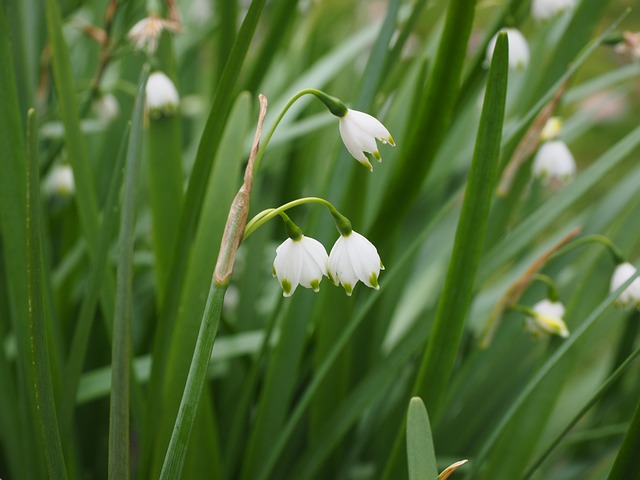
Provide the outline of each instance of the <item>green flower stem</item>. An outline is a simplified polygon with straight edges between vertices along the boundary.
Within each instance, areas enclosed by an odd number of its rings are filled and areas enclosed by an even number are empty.
[[[224,297],[228,284],[228,278],[223,284],[215,280],[212,282],[199,331],[195,349],[180,407],[163,465],[160,480],[169,480],[181,478],[182,470],[191,431],[193,426],[211,355],[219,324]]]
[[[538,315],[537,314],[531,307],[525,306],[519,304],[515,304],[508,307],[510,310],[522,313],[530,317],[535,317]]]
[[[308,88],[309,89],[304,89],[294,94],[281,111],[273,125],[262,142],[255,161],[254,168],[254,174],[257,170],[261,160],[272,137],[277,127],[287,112],[298,99],[305,95],[310,94],[315,96],[324,103],[333,115],[340,117],[344,116],[347,111],[347,107],[338,99],[316,89]]]
[[[247,223],[242,241],[244,241],[253,233],[265,223],[289,209],[303,204],[312,203],[317,203],[326,206],[336,221],[336,223],[340,222],[343,229],[345,229],[347,223],[349,226],[349,232],[351,231],[350,227],[350,223],[346,217],[342,216],[332,204],[323,198],[317,197],[304,197],[287,203],[277,208],[268,209],[261,212],[256,215]],[[342,234],[343,232],[338,226],[338,228]]]
[[[547,286],[547,298],[553,302],[559,301],[559,294],[556,286],[552,279],[548,276],[540,273],[534,275],[533,279],[539,281],[543,283]]]
[[[559,256],[565,254],[574,249],[589,243],[599,243],[606,247],[612,256],[615,263],[618,264],[623,263],[627,261],[625,256],[619,248],[606,236],[598,234],[592,234],[594,235],[589,235],[574,241],[558,251],[554,256]]]
[[[242,240],[245,229],[253,180],[254,163],[257,155],[259,142],[267,106],[266,98],[260,94],[260,113],[249,160],[245,170],[244,180],[230,207],[210,288],[198,335],[194,352],[181,402],[160,476],[160,480],[173,480],[181,477],[190,435],[194,422],[217,332],[225,293],[232,273],[238,246]]]

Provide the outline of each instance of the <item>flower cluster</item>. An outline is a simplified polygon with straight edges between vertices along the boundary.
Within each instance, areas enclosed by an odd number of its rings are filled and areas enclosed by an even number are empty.
[[[288,238],[276,250],[276,257],[273,264],[273,275],[278,278],[285,297],[291,296],[295,291],[298,285],[318,291],[323,276],[329,277],[336,286],[342,284],[347,295],[351,296],[356,283],[360,281],[369,287],[379,290],[378,279],[380,271],[383,267],[376,248],[366,237],[354,231],[340,235],[328,256],[323,245],[315,239],[301,235],[297,238]]]

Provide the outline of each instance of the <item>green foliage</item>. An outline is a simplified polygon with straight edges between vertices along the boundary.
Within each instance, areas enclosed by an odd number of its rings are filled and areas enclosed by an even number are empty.
[[[638,65],[631,60],[633,35],[615,49],[610,45],[640,27],[640,17],[619,1],[586,0],[542,22],[532,18],[532,2],[298,0],[101,2],[7,1],[0,11],[0,478],[17,478],[364,479],[491,478],[627,479],[637,477],[636,455],[640,444],[638,309],[615,305],[621,290],[610,292],[610,280],[619,258],[608,253],[610,241],[632,265],[640,266],[640,198]],[[275,209],[287,203],[286,216],[308,237],[317,238],[328,251],[340,235],[331,213],[339,212],[378,249],[349,257],[359,271],[378,254],[385,268],[376,279],[367,270],[349,296],[325,277],[317,294],[300,284],[290,299],[271,276],[275,250],[287,236]],[[371,174],[353,159],[346,146],[366,142],[367,132],[347,137],[341,107],[328,112],[315,88],[382,121],[398,146],[377,144],[382,161]],[[543,125],[551,114],[564,118],[558,139],[567,143],[577,162],[575,178],[545,182],[531,174]],[[535,320],[524,315],[548,293],[534,273],[543,273],[558,291],[570,337],[531,336]],[[151,115],[144,102],[148,71],[164,71],[177,87],[181,105]],[[502,27],[519,28],[530,46],[530,63],[521,70],[508,69],[508,57],[519,49],[500,34],[491,60],[485,57],[491,38]],[[127,32],[151,12],[163,17],[156,49],[135,49]],[[258,122],[258,93],[269,99],[260,148],[250,145]],[[245,220],[255,219],[240,246]],[[293,265],[304,271],[308,258]]]

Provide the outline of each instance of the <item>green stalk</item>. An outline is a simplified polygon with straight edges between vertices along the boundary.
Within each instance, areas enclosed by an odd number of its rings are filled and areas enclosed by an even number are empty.
[[[40,231],[40,196],[37,121],[34,109],[30,109],[27,118],[27,151],[28,165],[26,179],[26,215],[27,272],[28,278],[27,288],[31,353],[31,380],[34,384],[38,428],[46,461],[49,478],[56,479],[67,479],[66,469],[58,427],[49,360],[46,323],[52,320],[46,317],[48,311],[45,307],[42,277],[42,249]]]
[[[131,330],[133,267],[133,258],[135,237],[136,196],[140,171],[140,160],[142,143],[145,88],[150,68],[146,64],[141,73],[133,115],[125,168],[125,178],[120,227],[118,264],[117,269],[116,299],[113,329],[112,356],[111,398],[109,424],[109,454],[108,467],[110,479],[128,479],[130,474],[130,397],[131,347]]]

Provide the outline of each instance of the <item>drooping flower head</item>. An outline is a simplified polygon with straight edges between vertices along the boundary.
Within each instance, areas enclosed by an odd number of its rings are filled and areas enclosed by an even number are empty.
[[[634,280],[619,296],[615,303],[619,306],[623,307],[640,308],[640,277]],[[636,273],[636,268],[631,264],[627,262],[619,264],[614,271],[610,284],[610,291],[612,292],[616,290],[621,286]]]
[[[506,28],[501,31],[506,32],[508,37],[509,53],[509,68],[513,70],[518,70],[527,68],[530,58],[530,54],[528,44],[525,38],[519,30],[512,28]],[[489,66],[494,52],[499,32],[498,32],[491,39],[487,47],[485,65]]]
[[[75,191],[75,183],[72,168],[68,165],[55,165],[52,169],[48,176],[45,179],[43,188],[46,193],[50,195],[54,195],[62,197],[69,197],[73,195]]]
[[[109,123],[118,117],[119,111],[119,105],[115,96],[111,93],[107,93],[102,95],[94,101],[92,107],[94,112],[98,119],[105,123]]]
[[[532,308],[534,315],[526,318],[526,327],[528,331],[538,338],[543,338],[552,334],[565,338],[569,336],[569,332],[563,319],[565,312],[565,308],[561,302],[554,302],[548,299],[544,299],[535,304]]]
[[[134,48],[138,50],[145,50],[150,54],[154,54],[157,49],[158,43],[163,30],[168,30],[174,32],[180,31],[180,26],[177,22],[163,18],[157,15],[153,14],[139,21],[128,31],[127,38],[134,44]]]
[[[576,173],[576,164],[573,156],[564,142],[559,140],[542,143],[534,159],[532,167],[532,173],[534,177],[541,179],[543,183],[548,184],[553,183],[559,185],[564,185],[573,179]]]
[[[329,277],[336,286],[342,284],[347,295],[351,295],[356,284],[360,281],[369,287],[379,290],[378,277],[381,269],[384,269],[376,248],[371,242],[362,235],[352,230],[349,234],[341,234],[335,243],[329,255],[328,270]]]
[[[147,108],[152,116],[157,118],[163,115],[169,115],[173,113],[177,110],[179,103],[179,96],[176,87],[168,76],[161,72],[154,72],[149,77],[147,82],[145,91]]]
[[[572,9],[575,5],[575,0],[532,0],[532,15],[536,21],[544,21],[556,16],[562,12]]]
[[[323,245],[315,239],[302,235],[297,239],[287,238],[276,250],[276,257],[273,264],[273,275],[277,277],[283,290],[283,296],[288,297],[294,293],[298,285],[318,291],[323,276],[327,276],[327,268],[328,256]]]
[[[372,172],[373,168],[365,153],[369,153],[380,162],[382,161],[376,142],[376,138],[384,144],[396,145],[391,135],[384,125],[374,117],[366,113],[350,109],[347,109],[346,113],[339,118],[339,128],[341,136],[346,148],[352,156]]]

